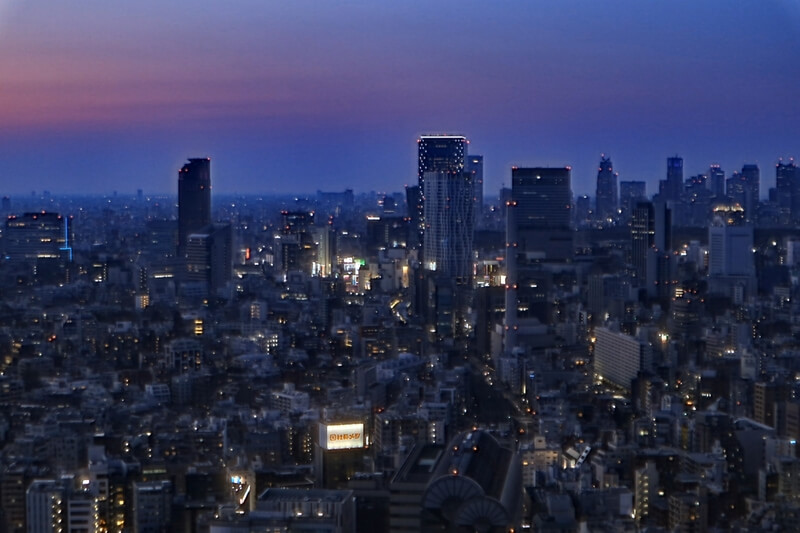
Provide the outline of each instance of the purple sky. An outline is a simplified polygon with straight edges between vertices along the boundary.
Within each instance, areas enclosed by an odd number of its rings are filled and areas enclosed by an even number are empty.
[[[683,155],[687,177],[718,161],[728,173],[754,161],[762,167],[762,196],[773,182],[776,158],[800,155],[800,8],[795,0],[605,0],[510,0],[498,3],[459,1],[350,2],[237,0],[231,3],[203,0],[116,2],[89,0],[26,2],[0,0],[0,194],[25,194],[46,188],[52,192],[176,192],[177,171],[187,157],[211,156],[214,188],[219,192],[307,192],[344,189],[394,191],[416,180],[416,136],[431,132],[460,133],[471,139],[470,152],[485,155],[487,195],[509,182],[511,165],[572,165],[575,193],[592,193],[600,152],[609,153],[622,180],[647,179],[650,194],[665,173],[667,156]]]

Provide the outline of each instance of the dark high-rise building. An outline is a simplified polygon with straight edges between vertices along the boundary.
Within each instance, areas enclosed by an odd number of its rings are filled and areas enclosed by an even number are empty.
[[[532,302],[540,299],[536,291],[528,291],[527,295],[520,288],[521,281],[526,274],[521,268],[532,260],[565,261],[571,260],[574,255],[571,204],[571,167],[555,168],[522,168],[512,167],[512,192],[506,214],[506,314],[505,318],[506,336],[504,342],[506,353],[510,354],[516,345],[520,300],[527,298]]]
[[[471,279],[472,267],[474,216],[473,175],[468,172],[452,172],[439,171],[424,173],[424,209],[425,231],[423,251],[426,269],[453,278],[457,281],[466,283]]]
[[[674,287],[677,283],[675,274],[676,270],[675,258],[672,252],[672,238],[673,212],[666,201],[654,202],[654,245],[648,254],[647,263],[647,285],[649,294],[658,298],[662,304],[667,305],[674,295]]]
[[[722,199],[725,195],[725,173],[718,164],[712,164],[709,169],[708,178],[708,184],[709,184],[712,196],[717,199]]]
[[[211,223],[211,195],[210,158],[193,158],[179,170],[178,187],[178,246],[179,256],[183,255],[189,235],[197,231]]]
[[[726,179],[726,195],[730,201],[744,209],[745,197],[745,185],[744,178],[739,171],[734,171],[731,176]]]
[[[311,275],[316,257],[317,248],[314,239],[314,225],[315,213],[311,211],[281,211],[282,224],[279,247],[281,270],[285,275],[292,271],[301,271]]]
[[[406,241],[408,234],[409,225],[407,219],[399,216],[385,216],[367,215],[366,238],[366,249],[370,258],[377,260],[380,250],[382,250],[406,246]]]
[[[672,212],[667,203],[663,201],[656,202],[639,202],[634,210],[631,223],[631,262],[640,281],[640,286],[645,286],[650,294],[664,300],[671,298],[671,291],[674,284],[673,261],[671,251],[671,240]]]
[[[683,159],[678,156],[668,158],[667,163],[667,175],[662,192],[664,200],[670,201],[675,203],[680,201],[683,190],[684,181],[683,174]]]
[[[757,212],[759,201],[760,177],[760,172],[758,166],[753,164],[745,164],[740,172],[734,172],[731,177],[727,180],[727,187],[726,192],[729,199],[743,208],[744,212],[745,220],[752,223],[756,220]]]
[[[429,172],[442,172],[459,174],[464,172],[467,153],[467,140],[464,136],[450,135],[422,135],[418,140],[418,182],[421,202],[418,202],[417,209],[420,223],[419,228],[420,234],[424,234],[425,224],[424,218],[425,186],[425,174]]]
[[[384,215],[391,215],[396,213],[397,207],[396,201],[394,197],[389,195],[384,195],[380,202],[382,209]]]
[[[553,168],[521,168],[513,167],[512,172],[512,198],[517,204],[515,210],[517,224],[520,230],[550,228],[554,229],[571,228],[571,167]]]
[[[683,218],[680,225],[698,227],[704,227],[707,225],[711,207],[712,193],[708,186],[708,176],[700,174],[692,177],[686,180],[684,200],[681,204]]]
[[[474,191],[474,205],[475,203],[474,215],[476,226],[482,218],[484,199],[483,155],[470,155],[467,159],[467,171],[472,175],[472,179]]]
[[[232,276],[232,229],[230,224],[211,224],[189,235],[187,240],[185,256],[187,269],[186,281],[195,284],[207,295],[214,295],[230,281]]]
[[[791,159],[787,164],[780,160],[776,166],[776,182],[777,204],[779,212],[779,221],[784,225],[788,225],[800,219],[800,171]]]
[[[638,202],[646,201],[646,182],[642,181],[619,181],[620,199],[620,207],[623,220],[629,220],[632,215],[633,210]]]
[[[745,164],[742,168],[742,175],[745,187],[745,202],[743,206],[745,210],[745,216],[748,221],[753,222],[757,219],[757,213],[760,201],[760,172],[759,167],[755,164]]]
[[[654,202],[654,219],[655,223],[654,244],[655,248],[661,252],[668,252],[672,250],[672,240],[673,212],[665,202]]]
[[[570,167],[556,168],[516,168],[512,169],[512,200],[515,209],[509,211],[514,218],[519,251],[540,253],[547,260],[566,260],[571,258],[573,253],[573,234],[571,224],[571,207],[572,199]]]
[[[591,197],[587,195],[581,195],[575,198],[575,202],[574,225],[579,228],[587,227],[591,222],[590,218],[592,214]]]
[[[602,225],[608,225],[612,224],[617,220],[618,214],[618,203],[617,174],[614,173],[612,163],[609,157],[602,156],[599,165],[596,186],[596,219]]]
[[[422,223],[422,192],[420,186],[406,186],[406,199],[407,211],[410,222],[410,227],[407,242],[408,248],[418,248],[420,244],[420,240]]]
[[[655,242],[655,220],[654,207],[652,202],[643,201],[645,202],[638,202],[633,210],[631,220],[631,263],[635,270],[637,277],[643,280],[646,278],[647,268],[647,258],[648,252]]]

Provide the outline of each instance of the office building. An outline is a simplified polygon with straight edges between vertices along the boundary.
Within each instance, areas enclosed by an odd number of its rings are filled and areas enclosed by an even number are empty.
[[[708,186],[708,176],[700,174],[686,179],[684,198],[680,205],[681,209],[681,225],[695,227],[707,227],[712,200],[712,193]]]
[[[417,209],[419,221],[418,228],[420,235],[424,234],[426,221],[424,220],[425,186],[425,175],[430,172],[439,173],[439,172],[459,174],[464,173],[467,154],[467,140],[465,136],[451,135],[422,135],[418,140],[418,183],[420,196],[417,200]]]
[[[706,533],[708,530],[708,504],[707,497],[705,492],[698,491],[698,493],[692,492],[677,493],[671,494],[668,500],[669,510],[669,515],[668,526],[670,531],[678,531],[690,533]]]
[[[216,294],[230,282],[232,275],[232,259],[233,255],[232,234],[231,224],[211,224],[189,235],[187,240],[185,253],[186,263],[186,282],[190,284],[197,284],[205,289],[207,295]]]
[[[737,205],[744,210],[745,194],[746,196],[744,179],[740,172],[734,171],[731,176],[726,179],[726,196],[732,204]]]
[[[132,490],[132,510],[134,531],[141,532],[149,532],[166,531],[172,522],[171,512],[172,508],[173,489],[171,481],[148,481],[146,482],[134,482]]]
[[[663,199],[675,203],[680,201],[682,195],[684,183],[683,170],[683,159],[678,156],[667,158],[667,175],[666,180],[661,184],[664,186],[659,189]]]
[[[521,267],[543,260],[561,262],[571,260],[573,253],[573,231],[571,225],[571,202],[570,167],[556,168],[521,168],[513,167],[511,199],[507,202],[506,215],[506,302],[504,347],[506,355],[510,355],[517,345],[517,334],[521,317],[518,313],[521,301],[527,297],[520,293]],[[534,294],[527,294],[534,300],[539,298]]]
[[[73,475],[67,475],[57,479],[35,479],[27,489],[25,498],[27,531],[35,533],[80,532],[92,532],[104,530],[100,527],[100,501],[98,484],[84,478],[79,485]]]
[[[616,222],[618,215],[618,203],[617,174],[614,173],[611,159],[603,155],[599,165],[596,184],[596,198],[595,202],[596,206],[595,212],[597,222],[602,226],[612,225]]]
[[[741,173],[745,188],[744,204],[742,206],[745,210],[745,216],[748,221],[755,222],[757,218],[760,201],[760,172],[759,167],[755,164],[744,164]]]
[[[776,190],[779,221],[784,226],[792,224],[800,219],[800,171],[792,159],[787,164],[780,160],[776,166]]]
[[[282,488],[269,488],[260,495],[256,503],[256,512],[250,515],[249,520],[256,523],[251,524],[249,531],[313,531],[335,533],[356,533],[356,504],[353,491],[347,490],[333,490]],[[238,527],[235,531],[242,531]]]
[[[775,404],[778,402],[786,402],[789,390],[785,385],[772,382],[759,382],[754,383],[753,390],[753,419],[757,422],[774,428],[777,425]]]
[[[368,215],[366,218],[367,222],[366,235],[366,246],[369,257],[377,260],[380,251],[395,248],[406,248],[409,226],[407,218],[396,216],[388,216]]]
[[[317,245],[315,241],[315,211],[289,211],[283,210],[281,214],[281,227],[279,239],[276,243],[279,253],[279,263],[284,274],[294,271],[301,271],[308,275],[313,274],[317,257]]]
[[[666,202],[660,201],[653,204],[654,241],[647,257],[647,268],[646,283],[649,295],[657,298],[666,306],[673,296],[673,289],[677,285],[675,256],[672,252],[672,239],[673,211]]]
[[[351,421],[343,423],[335,423],[319,422],[317,436],[314,443],[314,454],[315,486],[326,489],[342,489],[357,472],[364,470],[365,458],[368,454],[368,442],[365,436],[364,423]]]
[[[426,269],[453,278],[459,282],[467,284],[472,276],[472,262],[474,219],[473,174],[466,172],[450,172],[438,171],[424,173],[424,214],[425,226],[423,252]]]
[[[210,158],[193,158],[179,170],[178,185],[178,256],[182,256],[189,236],[211,223],[211,185]]]
[[[753,249],[753,227],[746,225],[728,225],[720,217],[716,217],[709,228],[709,253],[708,272],[710,276],[750,276],[755,275],[755,269]]]
[[[745,221],[752,223],[756,221],[759,202],[760,172],[757,165],[749,164],[743,165],[742,172],[734,172],[726,182],[726,193],[728,198],[743,209]]]
[[[467,157],[467,140],[465,136],[447,135],[422,135],[418,140],[418,168],[419,184],[424,191],[424,173],[429,172],[452,172],[459,173],[464,171]]]
[[[66,523],[67,507],[67,496],[62,483],[52,479],[37,479],[31,483],[26,492],[26,519],[27,531],[33,533],[54,533],[61,530],[62,524]]]
[[[467,159],[467,172],[471,173],[474,192],[474,219],[477,226],[482,218],[484,201],[484,190],[483,163],[484,159],[482,155],[470,155]]]
[[[672,246],[672,211],[664,201],[657,202],[638,202],[634,208],[631,220],[631,248],[630,263],[634,268],[640,286],[646,287],[650,296],[657,296],[663,300],[671,299],[671,288],[674,283],[673,260],[671,252]]]
[[[574,218],[573,223],[576,228],[581,229],[591,225],[591,217],[593,212],[592,205],[592,198],[588,195],[579,195],[575,200]]]
[[[329,223],[313,228],[312,235],[314,239],[315,247],[315,259],[312,266],[312,275],[316,276],[327,277],[333,276],[337,265],[337,234],[331,219],[327,222]]]
[[[709,184],[711,193],[714,198],[719,200],[725,197],[725,173],[719,164],[712,164],[709,169],[708,176],[708,184]]]
[[[638,202],[647,201],[646,182],[642,181],[619,181],[621,219],[625,222],[631,218],[633,210]]]
[[[166,346],[164,355],[166,368],[174,372],[183,373],[198,370],[202,367],[203,359],[203,345],[197,340],[189,338],[179,338],[173,340]]]
[[[516,234],[515,243],[519,253],[537,254],[546,260],[559,261],[571,260],[573,253],[573,233],[571,225],[571,207],[572,199],[570,167],[556,168],[521,168],[513,167],[512,172],[512,200],[513,208],[508,210],[508,216],[513,217],[512,221]]]
[[[41,211],[43,212],[28,212],[18,216],[9,216],[5,225],[5,233],[3,239],[6,259],[15,262],[35,264],[39,260],[55,259],[71,260],[71,231],[68,218],[57,213]]]
[[[740,303],[749,296],[753,295],[756,285],[755,257],[753,252],[754,240],[753,226],[748,224],[736,225],[731,223],[718,214],[708,229],[709,234],[708,269],[710,292],[729,296],[735,301]]]
[[[423,225],[422,219],[423,201],[421,188],[418,186],[406,186],[406,204],[408,217],[410,222],[410,226],[406,240],[408,249],[415,249],[419,247],[421,243],[421,233]]]
[[[604,381],[626,390],[631,390],[632,382],[642,370],[650,370],[652,363],[652,348],[649,344],[629,335],[612,331],[604,327],[597,327],[595,331],[594,358],[594,372],[596,376]]]

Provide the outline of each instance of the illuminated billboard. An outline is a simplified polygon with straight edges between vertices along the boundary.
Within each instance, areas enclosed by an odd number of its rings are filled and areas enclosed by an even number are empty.
[[[338,424],[329,425],[320,423],[319,428],[319,443],[322,448],[326,450],[334,450],[363,448],[365,440],[364,435],[364,423]]]

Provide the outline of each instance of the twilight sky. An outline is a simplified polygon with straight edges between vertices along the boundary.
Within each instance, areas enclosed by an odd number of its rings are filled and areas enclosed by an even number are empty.
[[[705,171],[710,163],[719,162],[728,174],[746,162],[757,162],[762,170],[762,197],[774,182],[774,164],[779,157],[800,156],[800,2],[793,0],[505,0],[501,2],[436,0],[399,2],[296,0],[187,0],[119,2],[104,0],[0,0],[0,194],[25,194],[46,189],[52,192],[177,192],[177,171],[187,157],[211,156],[214,192],[312,192],[316,190],[396,191],[416,180],[416,137],[423,133],[460,133],[471,139],[470,152],[485,155],[486,194],[493,194],[510,179],[510,165],[572,165],[574,192],[592,194],[600,152],[610,154],[621,180],[646,179],[651,194],[665,174],[667,156],[682,154],[687,176]]]

